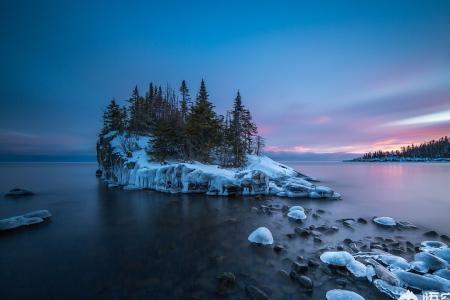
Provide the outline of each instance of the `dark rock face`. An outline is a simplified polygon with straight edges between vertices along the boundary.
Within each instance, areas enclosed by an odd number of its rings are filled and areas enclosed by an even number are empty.
[[[103,172],[101,171],[103,170],[97,169],[95,175],[97,177],[101,177]]]
[[[256,300],[264,300],[269,299],[269,298],[266,293],[263,292],[263,291],[256,287],[252,285],[248,286],[246,288],[247,293],[251,299]]]
[[[34,193],[28,190],[17,188],[15,188],[9,191],[9,192],[5,194],[5,197],[17,197],[30,196],[34,195]]]
[[[437,237],[438,235],[439,234],[435,231],[433,230],[431,231],[426,232],[425,231],[424,236],[429,237]]]

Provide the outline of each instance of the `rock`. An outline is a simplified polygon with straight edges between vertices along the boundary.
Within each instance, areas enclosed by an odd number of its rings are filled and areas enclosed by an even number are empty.
[[[444,249],[439,249],[433,252],[434,255],[444,260],[450,264],[450,248],[446,248]]]
[[[268,228],[264,227],[260,227],[255,230],[249,235],[248,240],[252,243],[267,245],[273,244],[273,238],[272,234]]]
[[[341,245],[339,245],[335,248],[339,251],[343,251],[344,249],[345,248]]]
[[[445,241],[448,242],[450,242],[450,237],[446,235],[441,235],[440,238]]]
[[[250,285],[246,287],[246,291],[252,300],[264,300],[269,299],[269,298],[266,293],[263,292],[263,291],[256,287],[252,285]]]
[[[251,211],[257,213],[258,212],[258,208],[253,206],[252,208],[251,206]]]
[[[329,226],[325,224],[319,226],[315,229],[318,231],[324,232],[330,230],[330,226]]]
[[[318,267],[319,265],[319,264],[316,260],[312,259],[309,259],[308,262],[308,266],[312,268]]]
[[[44,221],[44,219],[48,219],[51,215],[50,211],[44,210],[38,210],[40,211],[35,211],[22,215],[0,220],[0,231],[9,230],[17,228],[22,226],[26,226],[40,223]]]
[[[343,225],[347,227],[352,228],[352,227],[355,223],[355,221],[353,220],[344,220],[343,223]]]
[[[310,232],[313,236],[318,237],[323,235],[318,231],[314,230],[312,230],[310,231]]]
[[[435,275],[421,275],[408,272],[400,270],[393,270],[393,272],[397,277],[399,279],[408,287],[417,289],[422,290],[427,290],[442,291],[446,292],[450,291],[450,283],[446,283],[436,278],[431,277]]]
[[[318,244],[322,243],[322,241],[319,237],[315,236],[314,236],[313,240],[315,244],[316,243]]]
[[[295,271],[297,273],[303,274],[307,272],[308,270],[308,265],[303,263],[295,262],[294,262],[291,267],[293,271]]]
[[[417,229],[417,226],[410,222],[406,221],[401,221],[397,222],[398,226],[404,229]]]
[[[429,267],[428,266],[425,262],[421,261],[414,261],[410,262],[413,271],[423,274],[427,273],[429,271]]]
[[[352,242],[354,242],[349,238],[347,238],[343,240],[344,244],[348,244],[347,245],[351,243]]]
[[[34,195],[34,193],[28,190],[17,188],[15,188],[9,191],[9,192],[5,194],[5,197],[15,197],[30,196]]]
[[[439,236],[437,232],[433,230],[427,232],[426,231],[423,235],[427,237],[435,237]]]
[[[97,169],[95,173],[96,178],[97,177],[101,177],[102,175],[102,170],[98,169]]]
[[[308,237],[310,234],[309,230],[303,228],[297,227],[296,226],[295,230],[294,230],[296,234],[302,237]]]
[[[377,217],[373,219],[373,222],[379,225],[387,227],[393,227],[397,225],[396,221],[393,218],[389,217]]]
[[[320,218],[320,216],[318,214],[314,213],[313,212],[312,217],[316,219]]]
[[[367,224],[367,220],[363,218],[358,218],[357,221],[358,223],[363,224]]]
[[[284,246],[280,244],[276,244],[273,249],[274,249],[274,251],[278,253],[286,249],[285,248]]]
[[[295,237],[297,235],[294,233],[289,233],[285,235],[287,236],[287,237],[291,239]]]
[[[328,291],[326,294],[326,299],[329,300],[364,300],[364,298],[358,294],[352,291],[345,290],[339,289],[335,289]]]
[[[296,271],[291,271],[290,275],[292,279],[298,283],[301,287],[305,289],[310,290],[312,289],[314,285],[312,279],[305,275],[300,275],[295,272]]]
[[[403,288],[398,286],[392,285],[380,279],[375,279],[373,283],[376,288],[381,292],[389,296],[390,298],[395,299],[406,299],[404,300],[418,299],[413,293]]]
[[[318,209],[316,212],[320,214],[324,214],[326,212],[322,209]]]

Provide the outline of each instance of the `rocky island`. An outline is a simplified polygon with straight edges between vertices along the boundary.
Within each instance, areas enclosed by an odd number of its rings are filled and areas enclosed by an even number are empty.
[[[204,81],[202,81],[196,102],[190,105],[188,90],[184,80],[180,86],[181,101],[178,101],[175,91],[168,88],[163,92],[161,87],[155,87],[151,84],[145,97],[141,97],[136,87],[127,107],[119,107],[113,99],[104,114],[104,127],[97,142],[97,157],[101,176],[108,183],[109,187],[122,187],[126,189],[147,189],[172,193],[203,193],[222,196],[239,195],[274,195],[286,197],[319,198],[339,199],[340,195],[328,187],[316,185],[314,179],[262,155],[263,138],[257,135],[257,127],[252,121],[250,112],[242,104],[240,93],[238,92],[232,109],[225,117],[216,115],[209,100]]]

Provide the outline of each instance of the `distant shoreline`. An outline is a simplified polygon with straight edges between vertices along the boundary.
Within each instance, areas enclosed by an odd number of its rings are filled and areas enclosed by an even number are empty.
[[[360,158],[348,160],[344,160],[341,162],[359,162],[378,163],[376,162],[383,163],[416,163],[420,162],[431,163],[450,163],[450,158],[437,158],[433,159],[429,158],[414,158],[410,157],[394,158],[390,157],[392,158],[386,158],[366,159],[362,159]]]

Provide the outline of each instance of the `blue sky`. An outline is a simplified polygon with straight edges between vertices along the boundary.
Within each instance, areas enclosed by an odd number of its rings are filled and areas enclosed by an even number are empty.
[[[111,1],[3,1],[0,5],[1,40],[0,55],[0,154],[29,154],[68,155],[93,154],[103,108],[112,97],[122,100],[127,99],[135,83],[143,90],[150,81],[177,87],[183,79],[187,80],[191,93],[195,94],[201,78],[205,79],[212,100],[221,114],[229,108],[237,89],[241,91],[244,103],[250,108],[263,136],[267,139],[268,150],[283,152],[353,153],[376,149],[394,149],[407,143],[424,141],[450,133],[450,1],[244,1],[126,1],[121,2]]]

